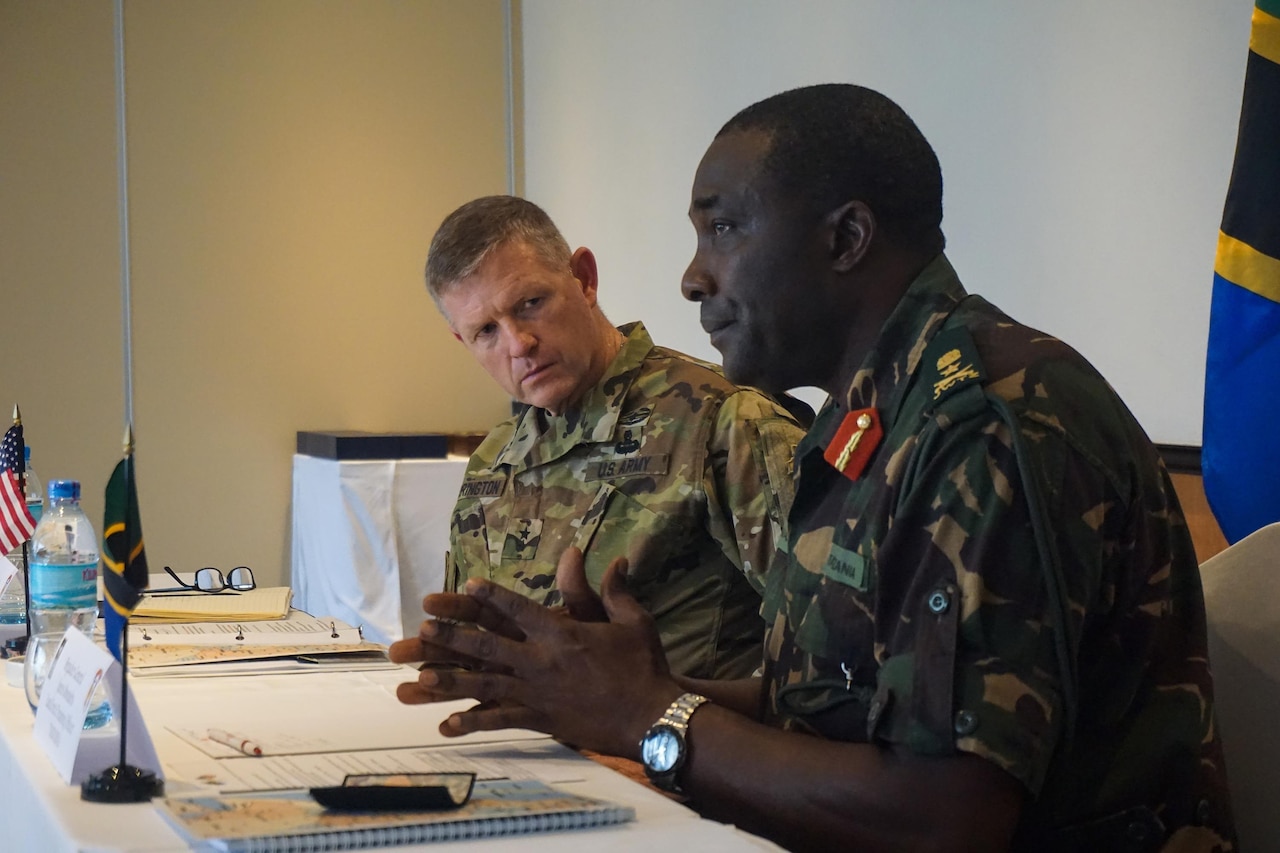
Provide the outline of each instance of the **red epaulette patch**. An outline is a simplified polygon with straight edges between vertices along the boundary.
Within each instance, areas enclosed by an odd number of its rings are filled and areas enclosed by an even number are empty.
[[[857,480],[863,472],[870,458],[883,436],[882,426],[876,409],[869,408],[848,412],[832,440],[824,452],[824,459],[851,480]]]

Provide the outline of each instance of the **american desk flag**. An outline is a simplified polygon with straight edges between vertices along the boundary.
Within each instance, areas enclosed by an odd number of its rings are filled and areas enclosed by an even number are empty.
[[[35,529],[35,520],[27,508],[24,494],[19,484],[18,473],[21,469],[23,450],[23,429],[20,423],[9,428],[0,444],[0,555],[6,554],[28,539]]]
[[[1280,0],[1255,0],[1236,152],[1224,209],[1215,262],[1207,361],[1202,466],[1207,497],[1227,540],[1234,543],[1267,524],[1280,520],[1280,440],[1276,432],[1280,419]]]
[[[102,560],[105,570],[102,574],[106,605],[104,617],[107,646],[115,657],[123,662],[121,637],[130,616],[136,608],[148,583],[148,572],[134,480],[132,455],[128,454],[117,464],[106,486]]]

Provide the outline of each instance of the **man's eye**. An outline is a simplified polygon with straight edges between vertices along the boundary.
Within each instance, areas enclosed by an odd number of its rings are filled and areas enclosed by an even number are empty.
[[[526,310],[531,309],[535,309],[541,305],[544,301],[544,297],[539,296],[527,299],[524,303],[524,307]]]
[[[478,329],[475,334],[475,339],[479,340],[491,336],[496,330],[496,324],[489,323],[483,326]]]
[[[717,236],[722,236],[733,229],[733,225],[729,222],[717,220],[713,222],[711,226],[713,233]]]

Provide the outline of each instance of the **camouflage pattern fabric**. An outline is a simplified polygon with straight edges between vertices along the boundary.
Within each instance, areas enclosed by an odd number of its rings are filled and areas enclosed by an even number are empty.
[[[487,578],[549,605],[561,601],[553,583],[557,558],[569,545],[583,548],[589,580],[597,587],[610,561],[621,554],[630,557],[629,588],[655,617],[673,672],[697,677],[746,678],[759,668],[763,623],[759,617],[760,595],[790,504],[792,454],[804,431],[785,409],[761,393],[730,384],[715,367],[653,344],[642,324],[621,327],[628,338],[601,380],[579,407],[558,417],[535,407],[495,428],[471,458],[451,523],[452,564],[445,579],[448,590],[470,577]]]
[[[1151,442],[1105,380],[1075,351],[1051,337],[1016,323],[978,296],[967,296],[948,261],[940,255],[911,286],[851,385],[849,410],[871,409],[877,416],[842,474],[824,455],[844,416],[829,402],[796,452],[797,487],[784,554],[765,593],[766,675],[771,722],[784,728],[926,755],[972,753],[996,764],[1022,782],[1028,793],[1015,849],[1037,850],[1234,850],[1231,812],[1214,713],[1203,602],[1195,553],[1170,480]],[[1027,500],[1028,477],[1039,491],[1047,543],[1056,555],[1065,609],[1054,607]],[[1025,457],[1019,465],[1010,428],[993,397],[1013,413]],[[1069,732],[1063,698],[1076,695],[1077,719]],[[848,424],[836,443],[843,450],[852,429]]]

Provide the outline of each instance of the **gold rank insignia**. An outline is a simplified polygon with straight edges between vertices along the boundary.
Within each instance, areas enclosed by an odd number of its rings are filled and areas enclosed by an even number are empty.
[[[981,382],[985,377],[985,371],[976,351],[972,336],[963,327],[940,332],[927,348],[922,367],[932,384],[932,400],[938,401],[973,382]]]
[[[846,415],[835,435],[824,452],[824,458],[847,478],[857,480],[863,472],[872,454],[884,435],[877,409],[871,408],[851,411]]]

